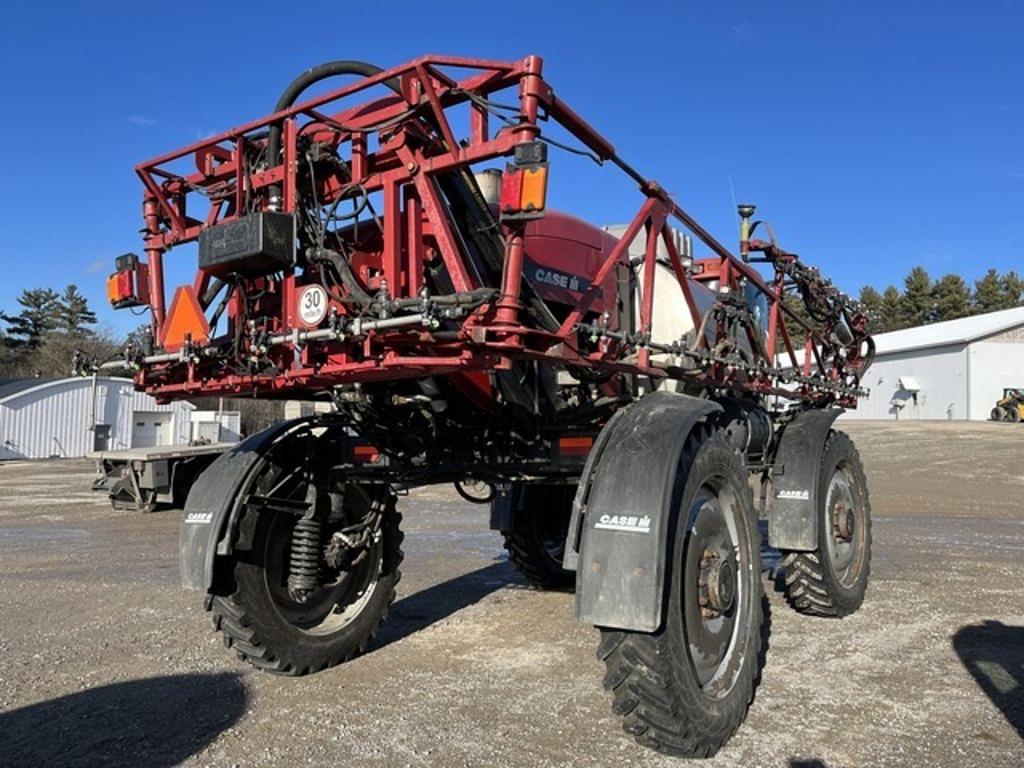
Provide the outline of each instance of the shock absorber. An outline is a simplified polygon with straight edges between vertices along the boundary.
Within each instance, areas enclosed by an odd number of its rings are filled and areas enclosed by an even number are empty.
[[[310,508],[296,523],[292,534],[290,548],[289,571],[287,583],[289,594],[297,602],[305,602],[319,586],[320,558],[322,523],[317,513],[316,498],[317,494],[315,485],[310,481],[305,499]]]

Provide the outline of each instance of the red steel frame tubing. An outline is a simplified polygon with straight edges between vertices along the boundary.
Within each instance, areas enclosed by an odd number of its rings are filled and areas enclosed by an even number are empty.
[[[465,324],[483,329],[481,350],[468,351],[423,339],[428,357],[408,357],[391,347],[371,361],[354,361],[346,354],[331,354],[327,366],[288,371],[275,387],[348,377],[364,379],[503,365],[517,352],[663,376],[665,371],[650,366],[650,350],[640,347],[635,364],[574,353],[577,327],[601,292],[612,270],[627,258],[628,248],[643,227],[646,231],[640,317],[641,335],[651,330],[658,241],[662,240],[696,328],[702,320],[667,220],[674,218],[716,254],[721,289],[738,290],[744,280],[766,295],[769,305],[767,339],[756,347],[772,366],[780,337],[793,366],[798,363],[785,322],[789,317],[810,333],[802,370],[807,374],[821,338],[783,303],[784,281],[778,273],[772,284],[729,252],[653,182],[644,179],[617,158],[614,147],[558,98],[542,77],[543,60],[535,55],[513,62],[430,56],[393,68],[138,165],[137,170],[145,188],[144,211],[150,296],[155,336],[159,340],[166,314],[162,258],[167,248],[195,240],[203,228],[246,214],[247,203],[273,184],[283,187],[283,211],[294,212],[297,202],[299,117],[310,117],[313,138],[350,144],[352,177],[369,193],[383,192],[383,272],[391,297],[416,296],[423,282],[423,236],[433,237],[457,292],[474,287],[432,176],[458,167],[511,154],[517,144],[533,141],[542,134],[538,124],[542,110],[603,160],[612,160],[637,181],[646,199],[600,267],[581,300],[553,335],[525,326],[520,319],[525,227],[522,222],[504,222],[505,257],[500,294],[493,316],[477,312]],[[283,125],[283,164],[255,173],[245,166],[248,135],[276,124]],[[467,94],[483,96],[518,85],[519,122],[490,136],[487,110]],[[402,115],[429,113],[442,139],[425,147],[405,144]],[[326,115],[321,109],[394,79],[401,83],[402,97],[393,95]],[[280,333],[294,329],[295,274],[289,271],[284,277]],[[460,146],[446,114],[451,107],[468,103],[470,121],[468,142]],[[188,217],[185,198],[200,188],[211,192],[211,209],[204,222]],[[320,203],[329,204],[345,191],[337,181],[321,182]],[[393,128],[370,153],[365,132],[384,122]],[[184,176],[165,167],[193,155],[198,171]],[[476,71],[460,82],[440,71],[440,67]],[[244,377],[234,377],[213,386],[245,387]],[[156,387],[164,392],[179,391],[181,385],[169,382]],[[206,286],[205,279],[197,276],[195,290]],[[541,341],[541,346],[525,346],[530,338]],[[385,333],[376,335],[376,344],[388,339]],[[760,391],[775,391],[763,382]],[[715,342],[725,332],[718,327]]]

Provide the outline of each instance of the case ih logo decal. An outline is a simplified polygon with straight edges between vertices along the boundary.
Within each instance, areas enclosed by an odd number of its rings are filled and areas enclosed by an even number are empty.
[[[524,259],[527,275],[533,282],[564,290],[581,293],[587,290],[590,285],[590,281],[584,277],[552,269],[548,267],[539,265],[528,259]]]
[[[642,533],[650,533],[651,520],[649,516],[605,515],[601,515],[594,527],[598,529],[613,530]]]
[[[809,500],[809,490],[779,490],[776,496],[778,499],[801,500]]]
[[[211,524],[213,517],[213,512],[191,512],[186,516],[185,521],[186,524]]]

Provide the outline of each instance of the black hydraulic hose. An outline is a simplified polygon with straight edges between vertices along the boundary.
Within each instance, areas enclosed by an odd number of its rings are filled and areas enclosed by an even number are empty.
[[[220,291],[224,287],[225,282],[219,278],[214,277],[207,289],[200,298],[200,305],[204,310],[210,306]]]
[[[495,298],[498,293],[498,289],[487,287],[456,293],[428,297],[430,301],[437,306],[462,306],[477,305]],[[397,308],[402,309],[415,308],[423,303],[423,299],[415,297],[397,299],[394,303]]]
[[[294,79],[281,95],[274,108],[275,114],[292,106],[303,92],[312,85],[327,78],[342,75],[360,75],[364,77],[370,77],[383,71],[380,67],[364,62],[352,60],[338,60],[325,63],[309,69]],[[267,143],[267,161],[272,166],[277,164],[281,141],[282,126],[276,124],[269,127]],[[397,78],[392,78],[381,83],[399,94],[400,88]],[[274,185],[269,189],[272,198],[280,196],[280,186]]]
[[[334,267],[343,284],[348,290],[353,299],[363,308],[367,308],[373,303],[373,299],[363,288],[353,273],[347,260],[338,252],[328,249],[312,249],[308,252],[311,261],[326,261]]]

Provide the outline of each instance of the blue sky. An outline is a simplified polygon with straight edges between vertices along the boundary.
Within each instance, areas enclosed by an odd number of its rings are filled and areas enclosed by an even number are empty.
[[[973,279],[990,267],[1024,269],[1017,242],[1024,218],[1024,153],[1021,148],[1024,4],[1012,2],[652,2],[646,3],[554,2],[523,6],[482,2],[248,3],[51,3],[7,1],[0,36],[0,147],[6,155],[0,163],[0,309],[12,310],[22,288],[77,282],[100,313],[102,322],[121,331],[133,328],[138,319],[106,309],[102,284],[117,253],[140,249],[140,186],[132,168],[137,162],[269,112],[280,91],[300,70],[329,59],[354,58],[389,66],[428,52],[506,58],[539,53],[556,92],[609,137],[627,160],[672,191],[679,203],[730,245],[736,232],[729,178],[740,201],[756,202],[785,245],[819,266],[845,289],[898,282],[913,265],[922,264],[936,276],[952,271]],[[635,190],[615,173],[559,154],[553,157],[551,203],[599,223],[624,222],[640,203]],[[177,269],[191,272],[193,255],[182,255]]]

